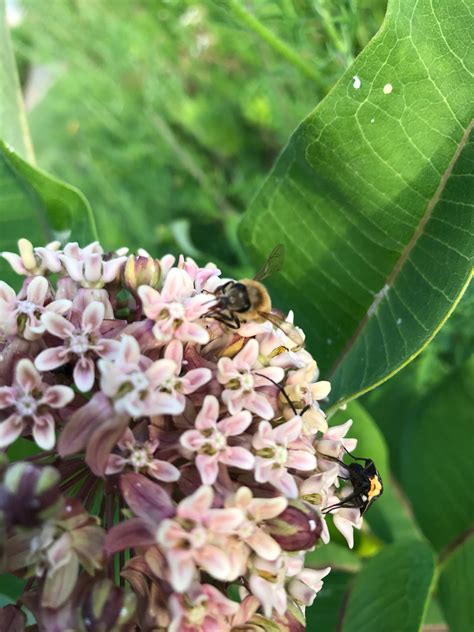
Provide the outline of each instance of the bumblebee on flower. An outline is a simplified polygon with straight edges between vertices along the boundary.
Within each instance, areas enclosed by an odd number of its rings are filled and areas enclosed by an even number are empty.
[[[327,521],[332,520],[352,547],[354,530],[363,525],[359,507],[344,505],[351,492],[350,484],[340,487],[341,466],[334,463],[355,448],[355,440],[346,437],[350,423],[331,428],[321,407],[331,386],[319,377],[316,362],[303,344],[304,335],[288,317],[262,312],[255,322],[246,313],[221,319],[219,311],[240,288],[239,282],[223,278],[214,264],[201,267],[190,258],[152,257],[144,251],[126,257],[126,249],[106,254],[100,244],[50,244],[43,248],[20,239],[19,252],[2,254],[24,281],[19,293],[0,282],[0,328],[4,361],[0,373],[0,450],[10,446],[21,436],[33,439],[43,451],[31,464],[0,464],[0,508],[6,527],[6,569],[32,578],[33,592],[26,596],[40,624],[82,629],[95,590],[104,601],[96,621],[107,621],[108,629],[146,631],[154,628],[188,632],[233,631],[276,621],[281,630],[301,629],[304,608],[312,603],[328,571],[304,568],[305,552],[329,541]],[[116,583],[115,567],[129,581],[130,589]],[[229,584],[240,593],[240,604],[228,599]],[[338,503],[333,519],[323,510]],[[209,308],[219,298],[219,309]]]

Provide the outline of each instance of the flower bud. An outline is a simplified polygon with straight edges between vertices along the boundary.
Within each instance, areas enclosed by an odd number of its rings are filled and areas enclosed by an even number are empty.
[[[314,509],[303,502],[299,500],[291,500],[287,508],[277,517],[266,522],[267,532],[276,540],[283,550],[290,551],[307,550],[313,548],[317,542],[322,532],[322,523],[320,518]]]
[[[7,468],[4,475],[3,481],[0,485],[0,515],[8,526],[22,526],[29,527],[36,526],[57,513],[62,501],[61,493],[58,486],[60,476],[57,470],[49,466],[40,467],[24,462],[17,462]]]
[[[283,615],[276,613],[275,618],[279,630],[286,632],[306,632],[306,625],[304,615],[301,609],[295,604],[289,600],[288,603],[288,607],[286,611]]]
[[[124,591],[116,586],[108,579],[104,579],[94,584],[83,603],[81,612],[82,616],[82,622],[87,632],[124,632],[135,628],[135,623],[136,599],[132,593]]]
[[[122,277],[124,285],[131,291],[134,292],[142,285],[150,286],[157,289],[161,276],[160,261],[150,257],[130,255],[127,260],[123,269]]]

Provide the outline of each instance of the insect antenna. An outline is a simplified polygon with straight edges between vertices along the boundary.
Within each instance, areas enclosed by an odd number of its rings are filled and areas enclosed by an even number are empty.
[[[365,462],[370,460],[372,459],[369,459],[361,457],[356,457],[343,446],[342,446],[345,452],[354,460],[363,461]]]
[[[294,413],[296,415],[298,415],[297,411],[293,403],[283,387],[268,376],[260,374],[261,373],[257,373],[255,374],[266,379],[269,381],[278,388],[279,391],[283,396]]]

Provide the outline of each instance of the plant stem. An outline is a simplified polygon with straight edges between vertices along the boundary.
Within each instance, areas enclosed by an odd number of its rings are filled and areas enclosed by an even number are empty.
[[[300,57],[298,53],[265,26],[247,9],[243,5],[239,0],[227,0],[227,6],[231,9],[238,19],[249,27],[277,52],[288,60],[292,64],[304,73],[307,77],[311,79],[319,86],[324,88],[325,84],[323,78],[315,68]]]

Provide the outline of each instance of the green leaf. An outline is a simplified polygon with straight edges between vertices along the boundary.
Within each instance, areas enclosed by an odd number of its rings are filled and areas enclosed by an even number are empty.
[[[351,437],[357,438],[358,444],[354,455],[373,459],[384,483],[384,491],[382,497],[374,503],[366,515],[366,519],[376,535],[387,543],[407,537],[413,538],[420,537],[420,532],[402,496],[397,484],[390,474],[390,469],[387,445],[383,436],[372,416],[367,412],[359,402],[351,401],[345,410],[340,410],[331,417],[331,425],[341,424],[351,418],[354,422],[349,433]]]
[[[318,594],[316,599],[312,606],[306,609],[306,629],[309,631],[334,632],[339,629],[338,623],[343,606],[353,575],[344,572],[332,571],[324,580],[324,584],[322,589]]]
[[[472,492],[472,481],[474,477],[474,441],[472,412],[474,408],[474,356],[463,366],[451,374],[427,395],[406,433],[403,441],[401,482],[410,501],[420,527],[437,550],[442,550],[474,524],[474,496]]]
[[[473,58],[465,53],[472,34],[469,4],[449,0],[433,3],[428,0],[389,0],[385,24],[330,93],[300,125],[244,217],[239,235],[257,263],[279,242],[285,243],[289,255],[278,283],[285,307],[295,309],[297,322],[307,330],[308,347],[316,352],[324,377],[333,380],[333,401],[347,401],[375,387],[413,359],[430,341],[454,309],[470,279],[474,241],[471,229],[474,150],[472,135]],[[353,76],[360,77],[360,89],[354,88]]]
[[[423,400],[431,390],[435,391],[438,385],[454,370],[466,362],[474,350],[474,329],[471,324],[474,320],[474,285],[471,283],[454,313],[435,340],[415,360],[380,387],[367,394],[362,400],[363,405],[377,421],[378,426],[384,434],[385,440],[390,447],[391,468],[396,478],[400,479],[404,436],[407,428],[417,422],[419,415],[418,408],[425,405]]]
[[[342,632],[379,632],[383,630],[387,632],[414,632],[420,628],[429,598],[435,572],[435,567],[433,553],[427,544],[417,541],[403,541],[389,546],[369,562],[362,572],[355,579],[343,618]]]
[[[0,141],[0,251],[17,251],[16,242],[21,237],[26,237],[36,245],[41,245],[52,238],[66,239],[71,235],[73,239],[85,244],[97,238],[95,224],[91,209],[86,199],[77,189],[62,182],[29,164]],[[1,262],[0,267],[0,277],[8,281],[17,277],[12,275],[6,262]]]
[[[466,632],[474,629],[474,602],[473,598],[474,592],[474,531],[470,536],[459,544],[447,559],[440,575],[438,587],[438,598],[444,612],[450,632]]]
[[[25,581],[18,578],[10,573],[5,573],[0,576],[0,594],[2,594],[9,598],[10,602],[15,602],[19,597],[24,589]]]
[[[0,66],[0,137],[6,140],[24,158],[34,163],[34,156],[21,91],[15,60],[11,44],[6,18],[5,4],[4,0],[0,0],[0,58],[2,62]]]
[[[362,564],[360,559],[354,551],[348,548],[346,544],[339,544],[331,541],[327,544],[323,544],[319,546],[313,551],[306,554],[305,559],[305,567],[320,569],[330,566],[333,569],[337,569],[342,571],[354,573],[360,570]]]

